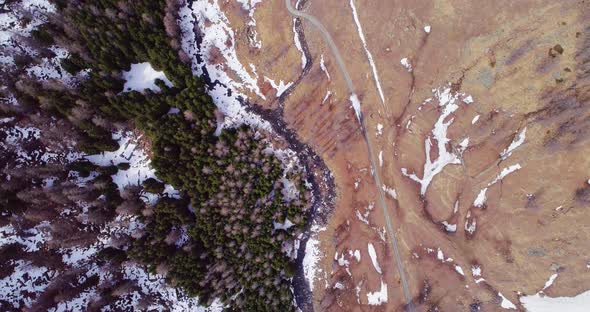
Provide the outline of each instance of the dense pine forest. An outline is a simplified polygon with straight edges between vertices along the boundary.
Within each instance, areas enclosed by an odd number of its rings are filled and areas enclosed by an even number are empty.
[[[41,145],[53,151],[67,151],[90,155],[116,151],[121,147],[112,135],[119,129],[132,129],[141,134],[157,177],[145,180],[142,185],[119,189],[110,177],[129,168],[128,164],[99,166],[81,158],[66,165],[50,164],[41,160],[33,166],[21,166],[16,159],[19,153],[6,149],[0,156],[3,183],[0,189],[1,226],[18,223],[33,226],[52,219],[50,233],[56,246],[68,247],[100,235],[99,227],[121,216],[133,217],[144,226],[98,252],[97,259],[101,266],[115,266],[124,261],[136,261],[147,266],[151,272],[165,276],[169,285],[180,288],[206,306],[219,299],[230,311],[289,311],[294,309],[291,282],[294,272],[294,261],[282,251],[283,245],[298,236],[307,220],[311,204],[310,192],[305,186],[305,171],[297,166],[287,172],[270,147],[271,139],[266,133],[244,126],[215,133],[223,114],[217,110],[202,79],[193,75],[189,57],[181,48],[177,13],[181,0],[111,0],[77,1],[54,0],[56,12],[46,15],[47,22],[33,30],[30,37],[16,38],[27,49],[13,55],[15,66],[2,72],[4,99],[14,98],[18,105],[5,101],[0,105],[0,118],[5,118],[6,124],[22,122],[40,129],[41,135],[30,141],[31,148]],[[167,76],[172,86],[158,80],[159,91],[123,92],[124,80],[121,75],[134,64],[147,62]],[[68,84],[56,79],[39,80],[26,73],[25,68],[55,54],[55,47],[67,49],[68,55],[59,66],[77,81]],[[90,276],[74,284],[64,273],[51,292],[46,292],[31,305],[43,309],[67,296],[60,287],[99,284],[98,278]],[[77,233],[72,220],[64,218],[65,208],[81,202],[86,203],[88,234]],[[90,310],[98,310],[130,287],[122,280],[102,289]],[[19,259],[13,245],[0,247],[0,259]],[[167,196],[164,191],[167,184],[180,191],[180,196]],[[152,203],[140,199],[148,193],[161,195]],[[72,183],[71,177],[86,179],[83,186]],[[55,251],[41,251],[48,257],[55,257]]]

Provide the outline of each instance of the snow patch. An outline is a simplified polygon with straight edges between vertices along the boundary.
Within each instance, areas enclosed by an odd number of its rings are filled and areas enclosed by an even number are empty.
[[[505,177],[514,172],[521,169],[522,167],[519,165],[521,164],[517,164],[513,165],[503,169],[497,177],[493,180],[489,186],[490,186],[504,179]]]
[[[344,267],[346,271],[349,276],[352,276],[352,274],[349,267],[350,265],[350,261],[347,259],[346,258],[345,252],[343,252],[338,258],[338,252],[336,252],[334,258],[335,261],[337,261],[338,265]]]
[[[377,124],[377,131],[376,136],[381,136],[383,133],[383,127],[385,127],[381,124]]]
[[[328,80],[331,81],[331,77],[328,71],[324,61],[324,56],[325,55],[321,54],[320,63],[320,67],[323,72],[324,72]]]
[[[388,195],[392,197],[393,199],[397,199],[397,194],[395,189],[391,188],[390,188],[384,184],[382,186],[383,191]]]
[[[360,101],[355,93],[353,93],[352,95],[351,93],[350,99],[352,106],[352,107],[354,110],[357,118],[360,123],[362,115],[361,109],[361,105]]]
[[[400,61],[401,64],[408,72],[412,72],[413,69],[411,64],[408,58],[402,58]]]
[[[481,275],[481,271],[482,273],[481,267],[479,265],[475,265],[471,267],[471,269],[473,277],[480,277]]]
[[[462,270],[461,266],[457,265],[455,265],[454,269],[455,267],[455,269],[460,275],[465,276],[463,269]]]
[[[302,69],[304,69],[308,61],[305,52],[304,52],[302,43],[296,28],[296,24],[295,23],[296,19],[293,19],[293,25],[294,41],[296,48],[300,51],[301,55],[301,59],[302,65],[301,64]]]
[[[350,5],[357,28],[359,37],[361,40],[369,62],[372,69],[373,75],[378,92],[381,99],[382,103],[385,101],[381,85],[380,84],[379,78],[376,66],[371,53],[368,48],[368,47],[363,31],[357,12],[355,5],[354,0],[350,0]]]
[[[333,288],[335,289],[339,289],[341,290],[345,289],[345,287],[342,283],[338,282],[336,282]]]
[[[355,211],[357,218],[362,222],[368,225],[369,225],[369,221],[368,219],[371,212],[374,208],[374,204],[372,203],[371,202],[367,208],[366,208],[364,213],[362,215],[358,209]]]
[[[367,294],[368,304],[371,305],[382,305],[383,303],[387,303],[388,299],[387,284],[382,281],[384,280],[381,280],[381,287],[379,291],[375,292],[368,292]]]
[[[487,199],[487,198],[486,194],[488,189],[487,187],[481,190],[480,191],[477,196],[473,203],[473,206],[480,208],[484,205]]]
[[[382,275],[382,271],[379,265],[377,258],[376,252],[374,247],[372,243],[368,243],[368,252],[372,262],[373,266],[378,273]]]
[[[273,80],[265,76],[264,79],[271,84],[271,85],[276,91],[276,97],[279,97],[293,85],[293,82],[288,82],[290,83],[285,84],[283,80],[280,80],[278,84]]]
[[[319,233],[325,230],[325,228],[320,228],[317,224],[313,224],[311,228],[311,235],[306,244],[305,249],[305,255],[302,263],[303,267],[304,275],[309,285],[311,291],[313,291],[315,282],[316,279],[320,270],[318,266],[320,260],[323,255],[323,253],[320,248]]]
[[[526,132],[527,128],[525,127],[523,130],[516,135],[510,145],[503,151],[500,154],[501,159],[504,160],[511,156],[514,151],[524,143],[526,136]]]
[[[543,290],[544,290],[550,287],[554,282],[558,275],[557,273],[553,274],[552,274],[549,279],[545,284],[543,288]]]
[[[521,169],[522,168],[519,163],[511,166],[504,168],[496,178],[487,185],[487,187],[481,190],[480,191],[473,203],[473,206],[480,208],[483,207],[487,199],[486,193],[488,189],[488,188],[504,179],[507,176],[512,173]]]
[[[458,99],[465,96],[464,94],[453,92],[450,87],[442,89],[437,89],[433,90],[436,99],[438,99],[439,105],[442,109],[441,114],[431,131],[433,139],[437,142],[436,147],[438,150],[438,157],[435,161],[431,159],[431,148],[433,145],[430,134],[424,142],[426,159],[423,170],[423,177],[419,178],[415,173],[408,173],[406,168],[401,168],[402,174],[417,182],[421,185],[421,195],[425,195],[429,185],[437,174],[441,172],[448,165],[458,165],[462,163],[462,155],[466,148],[469,141],[463,140],[456,151],[449,151],[448,145],[451,141],[447,136],[448,127],[453,123],[454,118],[449,118],[453,113],[459,109]]]
[[[450,224],[446,221],[443,221],[442,223],[445,228],[446,231],[450,233],[452,233],[456,232],[457,228],[457,224]]]
[[[465,231],[471,235],[476,232],[477,221],[474,219],[470,221],[467,219],[464,226]],[[469,219],[469,216],[468,217]]]
[[[124,85],[124,92],[135,91],[142,92],[147,89],[157,92],[161,91],[159,86],[156,85],[156,80],[161,80],[169,87],[173,86],[172,82],[167,78],[164,72],[155,70],[148,61],[143,63],[132,64],[130,70],[122,72],[122,77],[126,81]]]
[[[284,222],[285,223],[280,223],[273,221],[273,224],[274,230],[287,230],[293,226],[295,225],[295,224],[291,222],[287,217]]]
[[[517,307],[509,300],[500,293],[497,294],[501,297],[502,301],[501,302],[501,307],[505,309],[517,309]]]
[[[357,262],[360,262],[361,260],[361,255],[360,250],[353,250],[355,251],[349,250],[349,255],[352,257],[356,258]]]
[[[326,93],[325,97],[323,99],[321,104],[323,105],[330,97],[332,95],[331,91],[327,90]]]
[[[69,248],[65,248],[58,250],[62,255],[62,262],[67,265],[75,267],[79,267],[85,264],[100,250],[98,244],[94,244],[87,247],[82,247],[78,246]]]
[[[34,227],[26,230],[19,234],[14,227],[10,224],[0,227],[0,247],[2,247],[13,244],[20,244],[25,252],[32,252],[39,251],[44,243],[50,239],[49,230],[50,222],[44,221]]]

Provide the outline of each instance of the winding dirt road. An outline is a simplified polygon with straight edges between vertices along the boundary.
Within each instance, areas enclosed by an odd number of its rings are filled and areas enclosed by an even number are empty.
[[[375,157],[370,139],[366,129],[363,115],[359,112],[359,121],[361,125],[361,129],[366,143],[369,155],[371,168],[378,193],[379,193],[379,202],[384,214],[387,228],[387,232],[389,237],[400,277],[401,283],[406,301],[408,311],[413,311],[412,300],[397,240],[395,236],[395,228],[393,224],[385,198],[379,173],[377,169]],[[297,10],[292,5],[291,0],[285,0],[286,6],[290,14],[308,21],[319,30],[330,49],[346,82],[349,91],[351,95],[356,97],[355,88],[349,73],[338,49],[330,34],[320,21],[316,17]]]

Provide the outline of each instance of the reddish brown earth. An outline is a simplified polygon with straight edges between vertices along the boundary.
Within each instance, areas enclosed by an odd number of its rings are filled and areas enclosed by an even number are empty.
[[[554,272],[559,278],[544,292],[549,296],[573,296],[589,289],[590,233],[590,143],[590,2],[578,0],[550,1],[541,0],[499,1],[447,0],[439,1],[354,1],[368,46],[373,56],[385,98],[382,103],[347,0],[309,0],[303,10],[317,17],[331,33],[343,56],[361,101],[375,155],[383,151],[383,166],[378,168],[384,184],[397,191],[397,198],[387,197],[416,310],[467,311],[476,303],[485,311],[502,311],[500,293],[523,311],[517,296],[536,294]],[[328,274],[316,277],[314,292],[315,311],[403,311],[405,302],[390,244],[380,239],[379,232],[385,226],[376,186],[371,175],[366,147],[343,78],[326,44],[315,28],[303,21],[303,31],[313,64],[282,102],[265,78],[294,82],[302,75],[301,52],[294,46],[293,18],[289,15],[282,0],[266,0],[255,6],[256,30],[263,46],[259,49],[248,46],[248,14],[235,2],[220,3],[236,33],[238,57],[242,64],[254,64],[260,77],[258,84],[268,101],[250,94],[250,101],[266,109],[280,109],[287,124],[323,158],[336,179],[337,202],[325,231],[319,235],[324,256],[319,266]],[[422,197],[419,184],[402,174],[402,167],[422,178],[426,160],[425,143],[442,111],[436,98],[424,104],[434,90],[448,87],[454,93],[464,93],[457,102],[458,108],[444,122],[454,121],[448,128],[446,149],[458,153],[459,143],[468,136],[470,144],[462,154],[460,164],[447,165],[432,181]],[[517,165],[521,167],[487,189],[487,202],[481,207],[473,206],[478,193],[506,168]],[[368,306],[367,293],[380,290],[381,279],[388,287],[388,302],[379,306]],[[348,256],[350,276],[333,256],[360,249],[361,262]],[[525,141],[504,161],[500,155],[526,126]],[[366,244],[374,244],[383,277],[373,268]],[[357,209],[362,215],[371,203],[376,203],[365,225],[356,215]],[[411,74],[399,62],[408,57],[413,67]],[[322,54],[332,80],[319,68]],[[458,227],[455,233],[445,231],[443,220]],[[433,146],[429,158],[436,159],[441,152]],[[481,267],[481,276],[472,276],[473,266]],[[383,124],[383,135],[377,135],[377,124]],[[475,221],[473,234],[464,229]],[[473,104],[460,100],[471,94]],[[436,259],[440,247],[445,260]],[[423,31],[426,24],[432,27],[430,34]],[[333,95],[322,103],[328,89]],[[458,274],[456,264],[465,272]]]

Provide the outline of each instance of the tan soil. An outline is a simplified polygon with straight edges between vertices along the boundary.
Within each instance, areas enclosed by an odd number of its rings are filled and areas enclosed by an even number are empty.
[[[380,171],[383,183],[396,189],[399,199],[388,198],[410,286],[419,312],[437,307],[442,311],[469,311],[469,304],[480,302],[484,311],[501,311],[499,292],[523,309],[518,303],[517,292],[530,295],[540,290],[551,274],[559,272],[558,280],[545,291],[549,296],[573,296],[590,288],[589,270],[585,267],[590,258],[590,184],[590,147],[589,20],[590,2],[578,0],[548,1],[541,0],[497,1],[450,0],[432,1],[397,0],[393,1],[355,0],[356,6],[370,50],[375,60],[386,102],[381,101],[347,0],[310,0],[305,10],[322,21],[339,47],[359,95],[376,154],[383,150],[384,164]],[[335,177],[338,197],[334,212],[320,238],[324,257],[320,266],[328,273],[328,290],[322,277],[318,278],[314,293],[315,311],[402,311],[405,302],[390,247],[379,238],[378,230],[384,227],[382,212],[376,207],[369,215],[369,227],[355,216],[357,208],[362,214],[370,203],[377,203],[377,192],[370,172],[367,152],[343,79],[319,33],[304,22],[305,35],[314,63],[310,71],[284,102],[284,118],[304,142],[312,146],[325,161]],[[222,5],[236,34],[238,56],[242,63],[255,65],[259,76],[259,85],[267,97],[267,102],[251,94],[252,102],[272,110],[280,105],[263,75],[275,80],[295,81],[301,73],[301,55],[293,43],[293,21],[281,0],[267,0],[256,6],[257,33],[263,45],[260,50],[248,46],[246,23],[249,17],[233,0]],[[455,145],[463,138],[470,137],[470,142],[461,165],[449,165],[433,179],[424,198],[420,196],[419,184],[402,175],[401,168],[407,168],[421,176],[425,160],[424,143],[440,113],[435,101],[418,109],[434,90],[449,84],[456,90],[473,96],[474,104],[459,106],[447,135]],[[368,242],[374,243],[388,289],[388,303],[381,306],[368,306],[366,293],[379,290],[381,277],[373,268],[367,250]],[[488,189],[486,208],[475,208],[472,204],[478,193],[506,167],[519,163],[523,168]],[[525,125],[527,129],[525,143],[504,162],[498,156]],[[351,277],[334,260],[334,254],[359,249],[362,261],[351,260]],[[476,232],[470,236],[464,229],[468,211],[477,222]],[[476,283],[471,273],[471,265],[480,265],[485,282]],[[457,224],[457,233],[445,233],[440,221]],[[413,75],[399,64],[403,57],[409,58],[414,68]],[[328,80],[319,67],[322,53],[332,79]],[[443,263],[436,258],[438,248],[454,261]],[[384,125],[383,136],[375,136],[378,123]],[[322,105],[327,89],[332,92],[331,98]],[[466,276],[456,273],[454,265],[460,265]],[[362,281],[359,304],[355,288]],[[424,33],[424,25],[432,25],[431,34]],[[475,126],[471,123],[476,114],[481,116]],[[333,289],[339,281],[346,289]],[[459,202],[457,215],[453,211],[455,201]]]

